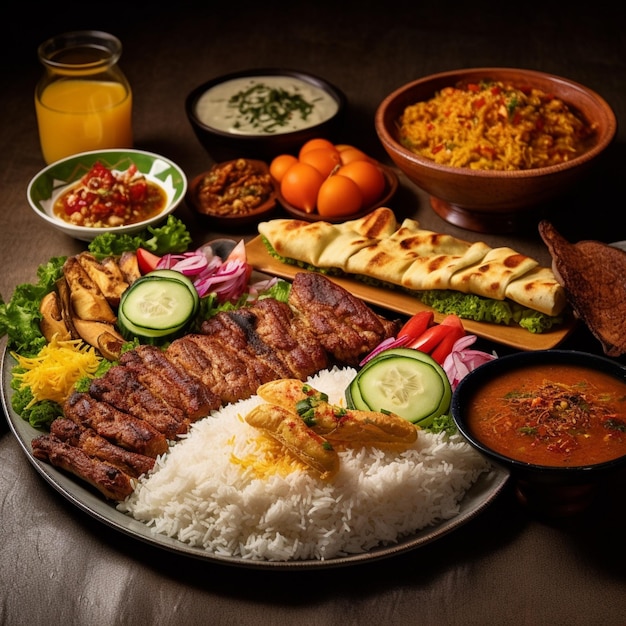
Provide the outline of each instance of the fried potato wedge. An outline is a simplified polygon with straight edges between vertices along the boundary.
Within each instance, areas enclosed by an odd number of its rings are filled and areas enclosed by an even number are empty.
[[[48,342],[51,342],[55,334],[59,341],[64,341],[72,339],[70,330],[64,319],[60,297],[56,291],[52,291],[42,298],[40,305],[40,310],[42,317],[40,324],[40,328],[43,335]]]
[[[67,258],[64,264],[63,271],[65,279],[69,288],[72,309],[77,318],[84,320],[98,321],[113,324],[116,320],[115,313],[100,289],[81,265],[76,256]]]
[[[110,305],[114,307],[118,306],[123,292],[128,288],[129,284],[125,278],[116,260],[111,257],[99,261],[90,253],[84,252],[76,256],[79,262],[88,275],[97,286]]]

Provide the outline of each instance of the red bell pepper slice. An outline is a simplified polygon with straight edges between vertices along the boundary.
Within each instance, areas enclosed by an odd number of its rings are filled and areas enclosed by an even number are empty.
[[[440,326],[445,326],[451,330],[429,354],[438,364],[442,365],[447,357],[451,352],[454,345],[461,337],[465,336],[466,332],[464,328],[461,319],[457,316],[452,314],[443,319]]]
[[[408,348],[419,350],[429,355],[434,348],[450,333],[454,330],[449,326],[439,324],[430,327],[419,337],[415,340],[407,345]]]
[[[422,311],[413,315],[404,325],[400,330],[397,335],[398,338],[407,336],[412,340],[419,338],[433,322],[434,318],[433,312],[429,311]]]

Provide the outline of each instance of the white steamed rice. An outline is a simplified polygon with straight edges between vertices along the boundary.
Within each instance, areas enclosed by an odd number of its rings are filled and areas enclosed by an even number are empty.
[[[259,475],[255,463],[232,462],[262,456],[268,439],[242,419],[248,412],[262,401],[256,396],[225,407],[193,425],[188,435],[157,461],[155,471],[141,479],[133,494],[117,508],[150,526],[153,530],[193,546],[202,547],[212,554],[254,560],[280,561],[313,559],[319,560],[363,552],[376,546],[393,543],[402,537],[457,515],[463,494],[489,466],[461,437],[419,431],[416,444],[401,452],[371,448],[339,450],[340,470],[331,483],[326,483],[294,463],[296,470]],[[356,373],[352,368],[335,369],[313,376],[309,381],[312,386],[327,393],[332,403],[343,404],[343,392]]]

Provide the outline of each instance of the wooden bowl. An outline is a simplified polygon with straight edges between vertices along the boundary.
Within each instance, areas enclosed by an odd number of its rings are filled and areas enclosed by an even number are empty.
[[[267,198],[263,203],[243,213],[214,214],[208,211],[201,201],[199,196],[205,177],[211,172],[217,168],[234,163],[240,159],[228,161],[215,164],[211,169],[194,177],[189,184],[187,200],[196,213],[212,224],[228,230],[251,226],[267,218],[275,209],[277,202],[277,186],[275,182],[269,175],[269,168],[266,162],[252,159],[244,159],[255,171],[267,174],[271,188]]]
[[[480,232],[510,232],[515,230],[545,203],[569,190],[596,162],[615,136],[617,127],[614,112],[602,97],[586,87],[565,78],[531,70],[487,67],[444,72],[418,79],[399,87],[382,101],[375,114],[375,127],[379,138],[392,160],[410,180],[429,194],[433,210],[448,222],[467,229]],[[488,79],[512,84],[519,88],[531,86],[558,97],[583,115],[589,123],[596,125],[597,131],[587,150],[583,153],[567,162],[533,169],[500,171],[471,169],[467,167],[455,167],[439,164],[404,147],[399,140],[399,120],[406,107],[431,98],[444,87],[483,81]]]

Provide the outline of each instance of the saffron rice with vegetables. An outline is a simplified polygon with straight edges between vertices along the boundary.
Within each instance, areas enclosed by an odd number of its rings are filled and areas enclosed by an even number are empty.
[[[578,113],[561,100],[536,88],[519,88],[500,82],[485,81],[478,84],[443,88],[430,100],[414,104],[406,108],[399,122],[401,143],[410,150],[439,164],[485,170],[523,170],[554,165],[571,160],[583,152],[595,131]]]
[[[245,422],[245,415],[262,401],[255,396],[223,408],[193,425],[188,435],[159,460],[153,473],[142,478],[133,494],[117,507],[163,534],[220,556],[266,561],[319,560],[365,552],[379,545],[394,543],[404,536],[457,515],[463,495],[490,465],[457,434],[419,432],[417,442],[405,450],[397,451],[366,447],[339,450],[340,470],[331,482],[322,481],[281,447]],[[321,372],[307,381],[315,388],[328,394],[330,402],[341,405],[345,389],[356,373],[351,367]]]

